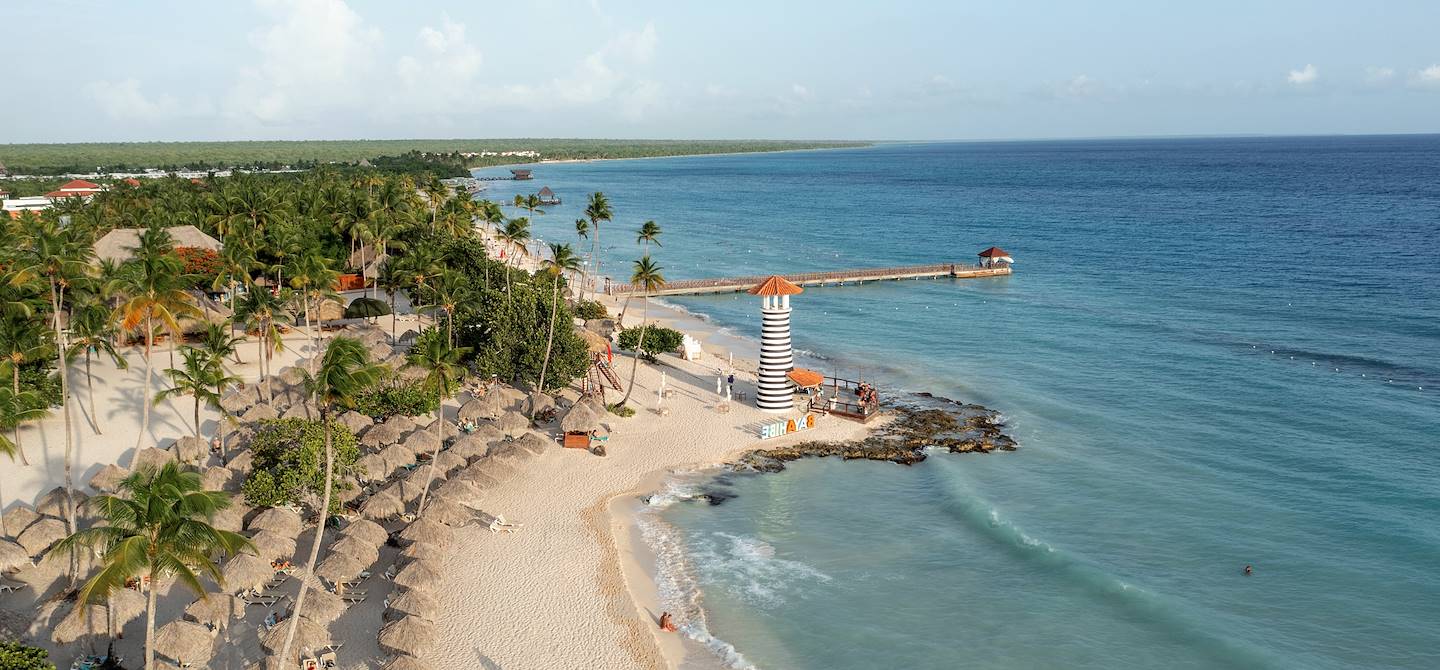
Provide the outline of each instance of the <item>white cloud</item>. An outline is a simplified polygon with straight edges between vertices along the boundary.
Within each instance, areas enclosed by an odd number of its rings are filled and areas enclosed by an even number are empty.
[[[391,97],[389,106],[429,114],[442,114],[453,111],[453,107],[475,96],[474,80],[480,74],[483,58],[481,51],[467,40],[466,25],[454,21],[447,15],[443,15],[439,27],[423,26],[417,34],[419,49],[417,53],[400,57],[396,64],[396,74],[403,94]]]
[[[635,32],[628,32],[620,35],[611,46],[613,50],[625,58],[637,64],[645,64],[650,62],[654,55],[658,44],[658,35],[653,22],[647,22],[641,31]]]
[[[1080,74],[1067,81],[1055,87],[1054,92],[1057,97],[1078,99],[1098,97],[1106,91],[1103,83],[1085,74]]]
[[[154,98],[147,97],[141,90],[139,81],[132,78],[116,82],[102,81],[89,84],[85,90],[97,102],[104,113],[117,120],[148,122],[162,121],[178,116],[181,111],[179,102],[172,96],[162,94]]]
[[[1430,87],[1435,87],[1440,86],[1440,64],[1433,64],[1416,72],[1414,79],[1415,83],[1421,86]]]
[[[805,101],[809,101],[813,99],[813,94],[809,89],[809,88],[801,84],[796,83],[791,85],[791,93],[796,100]]]
[[[1395,79],[1396,71],[1390,67],[1371,66],[1366,68],[1365,73],[1365,83],[1373,85],[1379,85],[1387,83]]]
[[[1318,79],[1319,75],[1318,69],[1312,64],[1307,64],[1302,69],[1289,71],[1287,81],[1291,84],[1297,86],[1307,86],[1313,84]]]

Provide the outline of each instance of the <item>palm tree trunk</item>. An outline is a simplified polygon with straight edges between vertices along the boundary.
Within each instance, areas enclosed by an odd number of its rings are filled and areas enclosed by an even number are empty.
[[[149,432],[151,395],[151,382],[153,363],[152,359],[153,337],[153,327],[152,317],[147,315],[145,321],[146,332],[145,337],[145,363],[143,393],[141,400],[142,406],[142,424],[140,432],[137,438],[136,447],[137,451],[144,442],[145,435]]]
[[[194,395],[193,415],[195,435],[196,439],[201,438],[200,413],[200,399],[198,393]]]
[[[333,472],[333,455],[331,431],[328,419],[328,411],[322,408],[321,417],[325,435],[325,486],[320,509],[320,516],[306,565],[304,577],[301,582],[302,586],[295,600],[295,606],[280,657],[287,660],[295,636],[306,595],[314,579],[314,570],[323,538],[324,529],[328,518],[328,509],[331,499]]]
[[[439,402],[436,412],[436,443],[432,453],[431,462],[428,469],[426,484],[417,508],[417,516],[424,511],[429,491],[433,483],[436,472],[436,463],[440,449],[443,444],[444,410],[444,396],[440,395]]]
[[[395,344],[397,319],[395,307],[395,294],[390,292],[389,296],[392,315],[392,320],[391,345]]]
[[[155,668],[153,641],[155,630],[157,586],[152,569],[148,586],[148,591],[145,652],[145,663],[143,667],[147,670]]]
[[[0,537],[11,537],[6,526],[3,516],[0,516]],[[3,485],[0,485],[0,508],[3,508],[5,501],[3,493]]]
[[[20,436],[20,422],[17,421],[13,429],[13,441],[23,466],[29,466],[30,464],[24,451]],[[12,370],[12,376],[13,392],[18,395],[20,391],[19,370],[19,364],[13,361],[9,364]]]
[[[53,281],[51,285],[53,327],[57,354],[57,366],[61,383],[62,405],[62,415],[65,442],[63,471],[64,475],[66,499],[66,520],[68,533],[73,534],[76,530],[75,509],[73,489],[73,447],[72,422],[72,406],[69,389],[69,369],[65,354],[65,343],[60,323],[60,310],[64,297],[63,288],[57,287]],[[75,574],[72,569],[71,579],[74,580]]]
[[[316,358],[318,358],[318,344],[315,336],[313,324],[311,318],[310,299],[301,297],[304,305],[306,328],[307,334],[311,340],[312,352],[310,359],[307,363],[310,373],[314,375]]]
[[[648,294],[642,297],[642,318],[640,326],[640,334],[638,339],[632,364],[632,369],[625,395],[620,404],[621,406],[625,406],[628,402],[634,389],[635,379],[644,339],[648,331],[645,326],[648,315]]]
[[[552,293],[552,311],[548,325],[546,347],[538,383],[537,390],[543,393],[545,388],[544,384],[548,369],[548,363],[551,357],[558,304],[558,293],[560,282],[560,278],[558,274],[555,278],[555,284]]]
[[[102,433],[96,412],[93,389],[93,376],[91,370],[91,355],[90,348],[87,347],[85,353],[85,364],[89,410],[93,430],[97,436]]]

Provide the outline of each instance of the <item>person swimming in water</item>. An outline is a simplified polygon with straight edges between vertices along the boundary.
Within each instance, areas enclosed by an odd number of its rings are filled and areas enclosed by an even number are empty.
[[[1246,576],[1251,576],[1253,573],[1253,569],[1251,565],[1248,564],[1244,566],[1243,573]]]

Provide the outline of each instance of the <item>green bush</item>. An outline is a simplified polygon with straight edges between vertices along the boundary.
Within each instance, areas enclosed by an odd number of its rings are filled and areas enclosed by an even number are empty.
[[[356,399],[356,410],[377,420],[382,421],[394,415],[417,416],[434,412],[438,405],[438,398],[432,393],[425,393],[419,381],[407,382],[397,378],[391,378],[360,394]]]
[[[588,300],[579,300],[575,306],[575,315],[583,320],[602,319],[609,318],[608,312],[602,303],[598,301]]]
[[[614,403],[608,406],[608,411],[621,417],[630,417],[636,414],[636,410],[628,405],[623,405],[619,403]]]
[[[675,351],[681,346],[683,339],[683,333],[672,329],[658,326],[648,325],[641,328],[632,328],[621,332],[619,339],[619,344],[622,349],[633,351],[639,343],[641,331],[646,332],[641,353],[642,357],[651,362],[655,362],[655,354]]]
[[[22,645],[15,642],[0,642],[0,668],[7,670],[55,670],[56,666],[48,661],[48,652],[44,649]]]
[[[319,421],[295,418],[262,421],[252,441],[253,469],[241,488],[247,503],[253,506],[275,506],[306,503],[315,507],[324,489],[324,429]],[[346,490],[352,485],[348,482],[356,472],[355,464],[360,454],[356,438],[348,428],[332,420],[331,427],[334,468],[333,491]],[[341,501],[332,496],[330,514],[341,510]]]

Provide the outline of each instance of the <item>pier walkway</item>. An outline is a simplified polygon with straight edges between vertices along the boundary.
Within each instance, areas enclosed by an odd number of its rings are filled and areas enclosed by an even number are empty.
[[[978,265],[950,263],[805,273],[781,275],[786,280],[801,286],[816,286],[888,280],[944,278],[979,278],[1009,275],[1013,272],[1009,266],[983,267]],[[652,296],[667,296],[724,293],[745,291],[768,278],[768,276],[747,276],[710,279],[668,281],[660,290],[648,294]],[[644,294],[639,287],[631,284],[611,282],[605,286],[605,293],[611,295]]]

